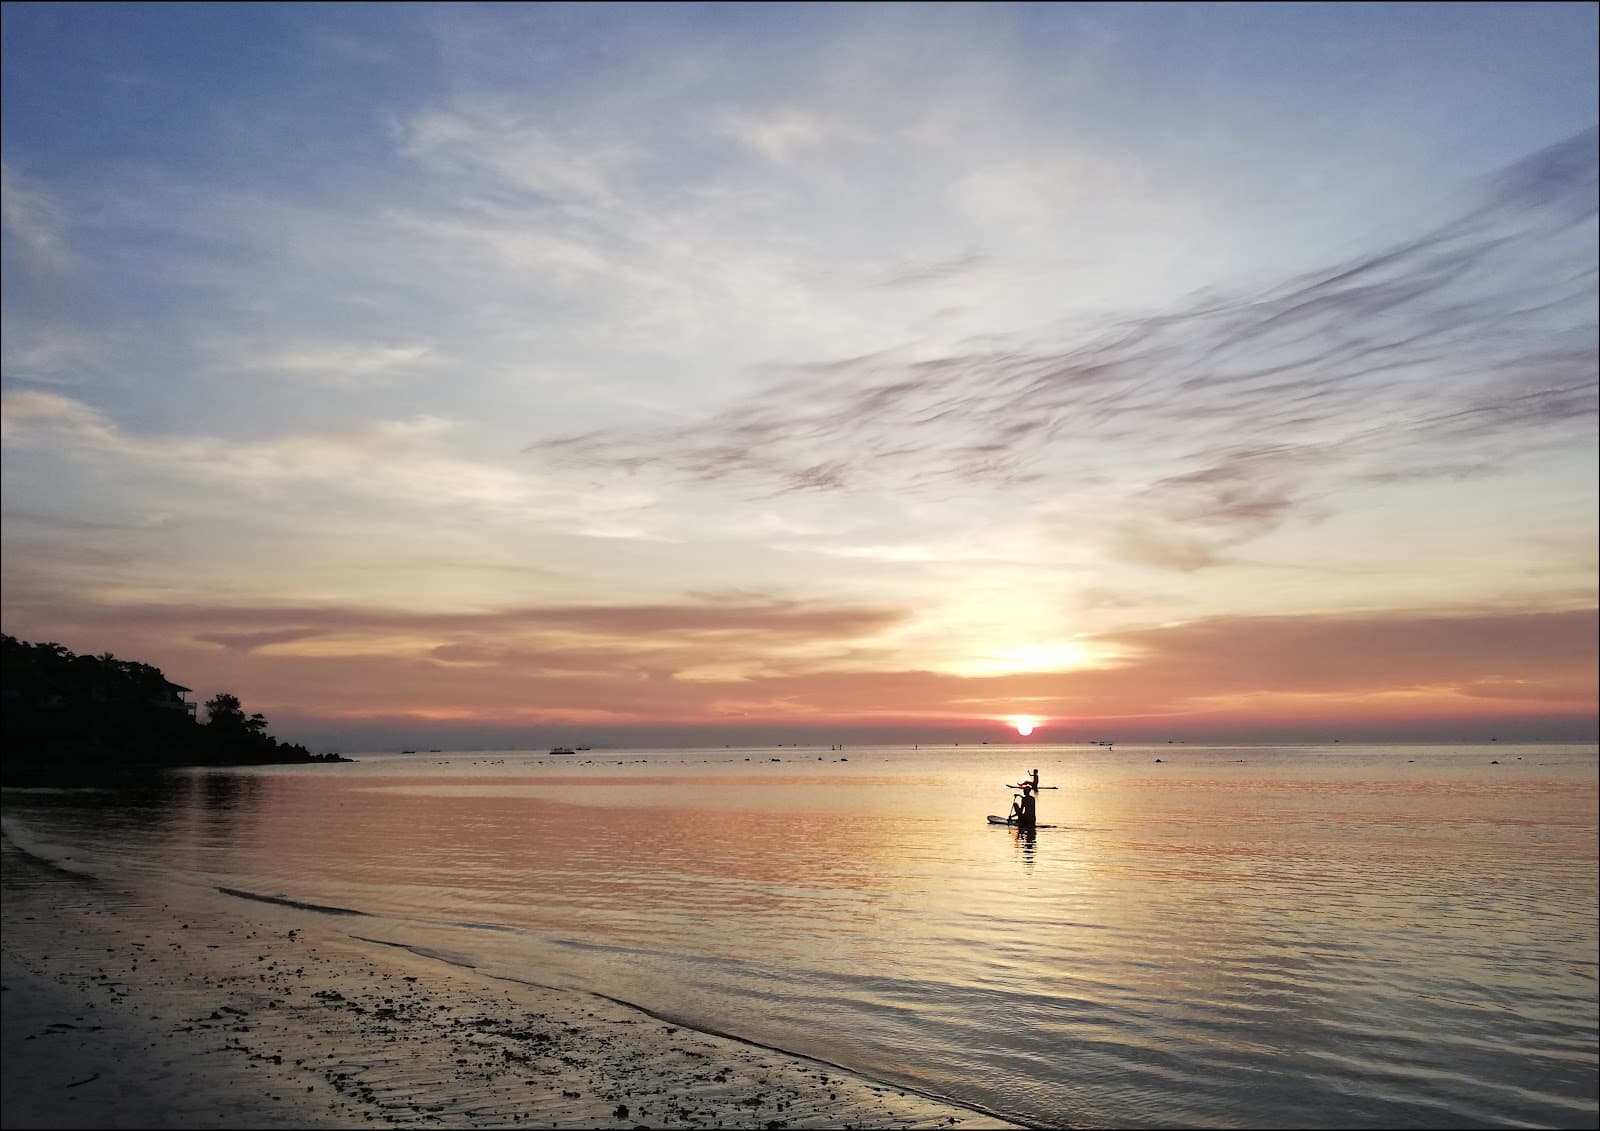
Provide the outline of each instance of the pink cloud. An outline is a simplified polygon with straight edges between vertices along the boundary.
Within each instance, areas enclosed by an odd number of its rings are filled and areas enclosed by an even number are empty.
[[[1045,735],[1077,727],[1358,724],[1397,726],[1530,716],[1594,725],[1597,610],[1224,617],[1109,634],[1095,641],[1122,658],[1103,668],[968,677],[904,667],[904,659],[860,644],[905,614],[896,608],[816,605],[746,598],[734,602],[636,606],[528,607],[474,614],[345,609],[218,608],[201,606],[83,606],[51,615],[57,631],[7,628],[28,639],[56,639],[78,650],[109,650],[158,664],[181,683],[240,694],[253,709],[305,721],[404,719],[476,726],[558,724],[654,729],[729,723],[816,726],[973,727],[1020,712],[1046,719]],[[317,649],[301,655],[293,647],[314,637]],[[848,655],[848,669],[816,655]],[[716,674],[735,666],[749,675]],[[398,639],[377,649],[370,639]]]

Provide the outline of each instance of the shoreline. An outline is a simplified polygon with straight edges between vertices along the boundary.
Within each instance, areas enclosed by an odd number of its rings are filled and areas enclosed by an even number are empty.
[[[0,1111],[6,1128],[228,1127],[714,1127],[1005,1128],[1019,1125],[785,1051],[691,1028],[613,998],[495,978],[393,944],[341,932],[314,912],[274,905],[253,913],[195,892],[143,893],[73,873],[28,856],[7,839],[0,844],[4,892],[0,937],[0,1010],[4,1071]]]

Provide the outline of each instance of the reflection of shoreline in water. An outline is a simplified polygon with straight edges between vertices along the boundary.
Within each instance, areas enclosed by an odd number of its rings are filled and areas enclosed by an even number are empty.
[[[142,768],[123,777],[117,786],[21,788],[6,793],[7,838],[18,850],[58,868],[70,859],[71,866],[102,878],[132,869],[152,874],[163,871],[187,880],[200,870],[226,875],[236,860],[240,838],[249,836],[269,786],[264,778],[232,769]],[[53,848],[69,851],[58,860]]]

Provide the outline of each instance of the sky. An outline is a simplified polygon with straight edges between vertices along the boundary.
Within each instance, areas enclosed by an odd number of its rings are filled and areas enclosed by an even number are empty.
[[[1031,719],[1034,741],[1594,740],[1597,724],[1596,4],[107,4],[5,3],[0,78],[3,466],[0,621],[11,636],[152,663],[203,699],[228,690],[283,738],[333,749],[1003,739]]]

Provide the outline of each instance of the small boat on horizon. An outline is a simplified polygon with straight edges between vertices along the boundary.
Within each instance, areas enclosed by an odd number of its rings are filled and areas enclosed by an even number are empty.
[[[577,752],[571,748],[563,746],[556,746],[549,751],[549,755],[572,755]]]

